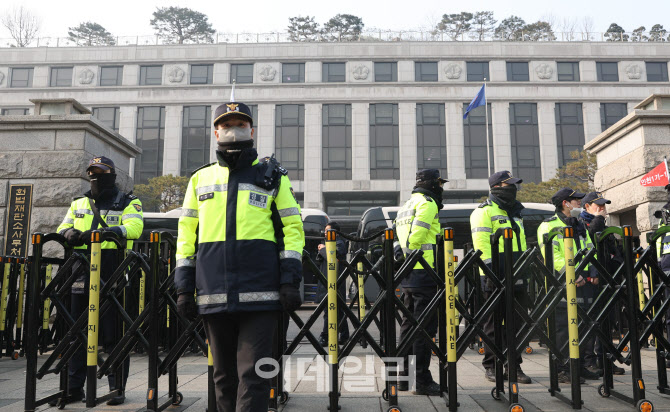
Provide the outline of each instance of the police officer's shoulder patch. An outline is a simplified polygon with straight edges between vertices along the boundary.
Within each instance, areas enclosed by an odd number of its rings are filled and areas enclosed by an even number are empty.
[[[127,193],[126,196],[126,198],[132,201],[133,200],[139,199],[138,198],[138,197],[130,193]]]
[[[481,203],[478,207],[479,208],[483,208],[487,206],[490,206],[491,204],[490,200],[488,198],[487,200]]]
[[[135,204],[137,203],[133,204],[133,207],[139,212],[143,211],[142,210],[142,206],[139,204]]]
[[[553,216],[551,217],[546,219],[542,222],[549,222],[553,221],[557,219],[557,216]]]
[[[218,163],[216,162],[212,162],[212,163],[204,165],[192,171],[191,176],[195,175],[198,171],[207,167],[213,166],[214,165]]]
[[[429,202],[434,201],[430,196],[426,195],[424,195],[424,198],[427,199],[425,200]]]

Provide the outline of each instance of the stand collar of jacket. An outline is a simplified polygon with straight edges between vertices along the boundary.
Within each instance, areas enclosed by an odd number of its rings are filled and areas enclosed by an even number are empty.
[[[114,188],[110,189],[106,189],[102,191],[97,199],[94,199],[90,190],[84,193],[84,196],[95,201],[97,203],[101,203],[114,200],[119,191],[118,187],[114,186]]]
[[[489,200],[501,209],[507,213],[509,217],[521,217],[521,211],[525,208],[521,202],[517,201],[512,205],[509,209],[505,207],[504,203],[496,196],[492,194],[489,194]]]
[[[254,162],[257,158],[258,154],[255,148],[249,148],[241,150],[239,157],[234,167],[230,167],[224,159],[222,151],[217,150],[216,153],[218,164],[223,167],[228,167],[234,170],[248,167],[252,166]]]
[[[438,209],[441,209],[443,205],[442,203],[442,199],[438,199],[436,195],[432,192],[429,190],[422,188],[418,187],[414,187],[412,194],[419,193],[430,197],[437,203],[438,207]]]

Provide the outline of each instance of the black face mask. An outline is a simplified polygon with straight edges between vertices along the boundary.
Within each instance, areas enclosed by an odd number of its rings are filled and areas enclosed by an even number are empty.
[[[499,187],[495,187],[491,188],[491,194],[495,196],[507,205],[512,205],[516,200],[517,188],[514,184],[509,186]]]
[[[253,140],[239,142],[225,143],[218,142],[217,145],[218,147],[217,154],[219,154],[221,159],[226,163],[226,165],[232,169],[235,169],[241,154],[244,149],[248,149],[253,147]]]
[[[103,174],[95,174],[91,175],[90,179],[91,183],[91,194],[94,199],[96,199],[106,190],[115,188],[116,173],[105,173]]]

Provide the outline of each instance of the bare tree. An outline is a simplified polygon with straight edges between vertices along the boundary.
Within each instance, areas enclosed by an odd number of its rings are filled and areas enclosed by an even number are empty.
[[[2,18],[2,24],[5,26],[16,43],[16,47],[26,47],[34,40],[35,40],[39,32],[41,24],[39,18],[30,11],[22,6],[14,7],[11,11],[7,11]]]
[[[554,14],[550,12],[548,12],[543,15],[540,20],[545,22],[548,23],[548,24],[552,31],[558,31],[560,28],[560,21],[558,17]]]
[[[561,22],[561,31],[570,39],[572,39],[577,29],[578,23],[577,19],[574,17],[564,17]]]
[[[580,23],[580,28],[583,33],[585,33],[588,38],[590,32],[591,34],[594,30],[594,21],[593,17],[589,16],[583,16],[583,17]]]

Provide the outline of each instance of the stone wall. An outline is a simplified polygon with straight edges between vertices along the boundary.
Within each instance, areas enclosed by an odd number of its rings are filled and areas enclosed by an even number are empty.
[[[132,190],[133,181],[129,174],[130,159],[140,153],[140,149],[118,134],[109,129],[89,114],[60,115],[0,116],[0,245],[4,248],[9,186],[13,184],[33,184],[33,195],[30,232],[53,232],[62,221],[73,198],[82,194],[90,188],[86,172],[86,168],[90,159],[95,156],[106,156],[115,161],[118,187],[125,191]]]

